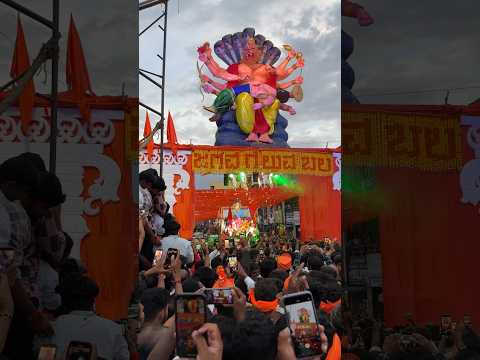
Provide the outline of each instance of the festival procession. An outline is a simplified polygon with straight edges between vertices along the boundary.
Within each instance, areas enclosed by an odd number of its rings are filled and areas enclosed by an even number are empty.
[[[340,222],[341,187],[340,182],[341,147],[325,145],[318,138],[311,147],[300,141],[289,143],[289,132],[294,136],[301,131],[295,118],[302,115],[302,105],[307,102],[313,79],[303,78],[315,73],[308,69],[309,59],[300,47],[281,38],[267,27],[228,27],[230,33],[217,32],[213,22],[207,38],[198,40],[192,54],[188,54],[190,77],[196,77],[190,118],[182,116],[183,106],[172,100],[165,123],[165,137],[153,135],[156,130],[151,118],[158,118],[151,108],[145,106],[143,132],[140,140],[139,175],[139,256],[140,278],[144,287],[140,300],[146,318],[138,338],[138,351],[142,359],[194,358],[201,359],[341,359],[342,248]],[[211,138],[188,134],[186,122],[201,122]]]
[[[447,92],[444,105],[361,104],[365,94],[356,90],[378,81],[359,60],[374,64],[369,48],[380,33],[391,34],[387,23],[377,20],[379,1],[324,0],[320,1],[141,0],[134,8],[134,29],[123,26],[124,33],[110,28],[121,16],[109,23],[100,10],[94,13],[101,29],[92,35],[92,20],[83,13],[85,4],[70,0],[51,0],[51,20],[35,6],[12,0],[0,0],[2,15],[0,60],[9,67],[0,71],[0,360],[206,360],[479,359],[480,340],[474,329],[480,318],[476,271],[478,241],[467,232],[478,222],[479,186],[479,99],[468,105],[449,105]],[[128,46],[127,32],[133,32],[138,53]],[[470,252],[462,252],[457,239],[468,241]],[[397,10],[387,9],[390,20],[399,16]],[[101,49],[109,53],[104,59],[94,59]],[[134,66],[126,65],[122,55],[131,56]],[[40,25],[49,30],[40,42]],[[109,86],[100,87],[109,74]]]

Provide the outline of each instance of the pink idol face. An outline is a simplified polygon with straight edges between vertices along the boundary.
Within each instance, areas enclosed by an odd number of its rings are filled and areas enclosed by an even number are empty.
[[[261,49],[257,47],[255,41],[253,41],[255,40],[249,41],[244,49],[243,56],[245,61],[249,63],[255,63],[259,62],[261,57],[262,53]]]

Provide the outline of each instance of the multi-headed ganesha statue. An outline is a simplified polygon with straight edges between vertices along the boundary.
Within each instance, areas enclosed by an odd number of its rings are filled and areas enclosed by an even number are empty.
[[[286,119],[279,115],[279,110],[287,111],[291,115],[295,115],[296,111],[293,107],[286,104],[291,97],[300,102],[303,98],[303,92],[301,86],[303,79],[300,75],[289,81],[279,82],[289,77],[295,70],[303,68],[304,64],[303,55],[288,45],[282,46],[287,52],[285,59],[275,68],[274,64],[280,59],[281,51],[273,43],[260,34],[255,35],[255,29],[248,28],[241,32],[225,36],[214,44],[214,53],[229,66],[225,69],[221,67],[212,56],[212,50],[208,42],[198,48],[199,60],[205,64],[213,76],[225,82],[217,81],[202,73],[202,69],[198,67],[202,88],[205,92],[217,95],[213,105],[203,107],[214,114],[209,120],[216,123],[218,127],[216,139],[216,145],[249,145],[261,143],[279,146],[288,146],[286,142],[288,138],[285,129],[288,123]],[[294,58],[294,65],[288,66]]]

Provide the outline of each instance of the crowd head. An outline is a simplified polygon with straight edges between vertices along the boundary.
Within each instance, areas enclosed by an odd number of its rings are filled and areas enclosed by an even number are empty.
[[[317,358],[327,354],[331,360],[340,359],[340,347],[336,328],[334,324],[336,311],[340,308],[342,292],[340,262],[341,247],[319,241],[301,245],[292,234],[262,233],[256,245],[241,235],[226,236],[217,228],[216,241],[206,241],[207,235],[212,233],[212,226],[197,227],[202,231],[195,239],[182,237],[183,232],[180,224],[170,212],[163,192],[165,188],[156,171],[149,169],[140,174],[140,191],[147,191],[152,200],[151,204],[140,216],[144,234],[139,255],[142,270],[139,279],[143,293],[140,297],[143,313],[138,340],[138,348],[141,358],[168,358],[194,347],[199,359],[203,359],[205,345],[201,339],[207,338],[207,347],[214,343],[209,350],[210,354],[215,353],[216,359],[293,359],[297,350],[291,339],[293,334],[289,325],[289,315],[283,303],[283,296],[308,292],[318,321],[314,323],[324,354],[317,354]],[[189,324],[201,318],[199,328],[186,337],[176,331],[187,310],[198,315]],[[155,225],[155,216],[163,218],[161,232]],[[192,301],[200,301],[191,309]],[[204,334],[200,339],[196,333]],[[205,308],[204,318],[202,314],[204,304]]]

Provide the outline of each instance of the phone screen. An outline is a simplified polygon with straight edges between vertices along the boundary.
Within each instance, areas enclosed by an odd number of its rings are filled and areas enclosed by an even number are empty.
[[[92,354],[92,346],[90,343],[76,342],[71,342],[68,348],[67,353],[66,360],[76,360],[83,359],[87,360],[91,358]]]
[[[157,265],[161,259],[163,252],[162,250],[156,250],[155,253],[154,262],[153,260],[153,265]]]
[[[237,271],[237,257],[235,256],[229,256],[228,259],[229,266],[232,271]]]
[[[218,304],[222,305],[229,304],[233,304],[233,290],[230,288],[210,288],[204,290],[205,297],[208,304]]]
[[[40,347],[40,349],[37,360],[55,360],[56,354],[56,346],[54,345],[44,345]]]
[[[314,306],[312,296],[308,291],[290,295],[284,297],[284,301],[285,309],[288,315],[289,320],[289,324],[292,334],[296,356],[300,358],[322,354],[320,334],[319,330]]]
[[[185,294],[177,296],[175,304],[176,318],[176,345],[177,355],[181,357],[195,358],[197,354],[197,350],[191,335],[193,331],[199,329],[206,321],[206,304],[205,299],[202,295]]]
[[[175,258],[176,259],[178,255],[178,249],[174,248],[169,248],[167,251],[167,257],[166,257],[164,266],[166,269],[171,267],[171,259],[173,255]]]
[[[447,315],[443,315],[442,317],[441,315],[441,331],[444,332],[451,330],[452,322],[451,316]]]

